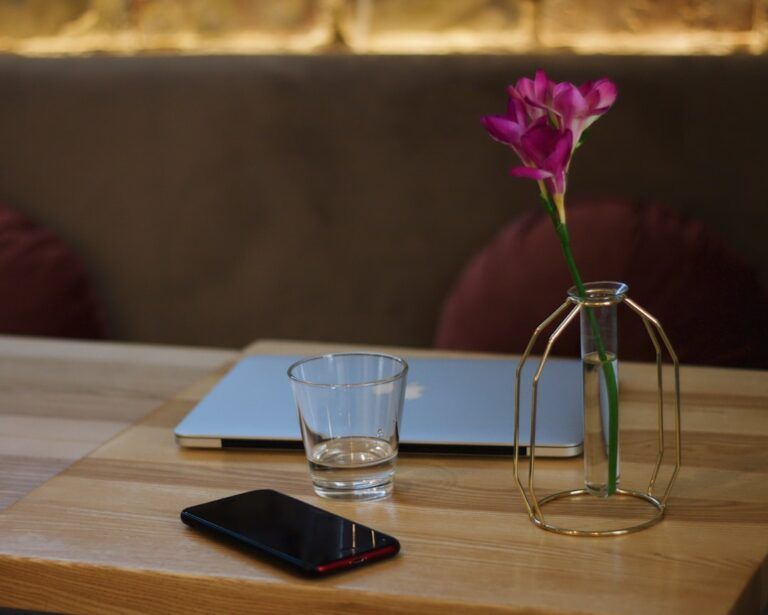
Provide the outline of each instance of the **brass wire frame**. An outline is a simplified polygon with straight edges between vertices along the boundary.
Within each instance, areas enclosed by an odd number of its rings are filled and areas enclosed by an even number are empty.
[[[537,397],[539,379],[554,344],[565,329],[584,308],[605,306],[611,303],[597,299],[578,300],[570,297],[536,328],[522,356],[516,371],[514,432],[514,463],[513,468],[515,481],[520,491],[531,521],[537,526],[545,530],[565,535],[598,537],[624,535],[650,527],[662,519],[665,512],[668,497],[681,465],[681,418],[680,403],[679,362],[666,334],[658,320],[632,300],[625,296],[622,300],[633,312],[640,316],[656,353],[658,427],[658,450],[655,464],[646,492],[617,488],[616,493],[622,496],[634,497],[652,505],[656,510],[652,518],[639,524],[611,530],[584,530],[562,527],[547,523],[541,509],[545,504],[558,499],[588,495],[586,488],[558,492],[539,499],[535,494],[534,479]],[[576,304],[550,335],[533,379],[531,401],[531,415],[527,493],[520,478],[519,465],[520,386],[522,370],[538,338],[571,304]],[[662,350],[657,334],[661,339],[673,362],[675,383],[675,437],[676,453],[674,470],[661,497],[653,494],[664,455],[664,440]]]

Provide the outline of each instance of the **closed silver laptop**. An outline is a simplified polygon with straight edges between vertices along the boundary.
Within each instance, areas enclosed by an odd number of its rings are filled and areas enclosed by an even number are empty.
[[[516,360],[487,359],[407,358],[409,370],[400,440],[400,452],[471,454],[512,454],[514,450],[514,397]],[[302,448],[297,412],[286,373],[289,366],[300,357],[256,355],[241,359],[177,426],[175,432],[177,443],[186,447],[223,448]],[[566,457],[581,454],[583,440],[581,366],[578,360],[549,359],[541,376],[537,412],[536,453],[543,456]],[[523,371],[523,385],[521,389],[521,453],[526,453],[529,445],[531,382],[538,361],[530,360]]]

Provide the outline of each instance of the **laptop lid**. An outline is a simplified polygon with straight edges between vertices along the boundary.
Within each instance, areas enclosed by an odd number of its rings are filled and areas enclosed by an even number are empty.
[[[514,405],[516,360],[503,359],[411,358],[400,437],[400,451],[495,454],[512,454],[514,441]],[[254,355],[241,359],[176,427],[175,434],[179,445],[194,447],[278,447],[301,448],[301,437],[297,414],[286,370],[299,356]],[[538,389],[536,455],[571,456],[581,453],[583,426],[581,414],[581,366],[578,360],[549,359],[542,373]],[[527,450],[530,440],[530,408],[532,379],[539,360],[529,360],[523,371],[521,388],[520,445]]]

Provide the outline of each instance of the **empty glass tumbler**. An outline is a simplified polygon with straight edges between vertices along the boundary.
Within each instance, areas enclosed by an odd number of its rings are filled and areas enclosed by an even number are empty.
[[[337,353],[303,359],[293,364],[288,373],[298,411],[304,447],[315,492],[322,497],[363,500],[386,497],[392,492],[408,366],[403,359],[389,355],[369,353]]]

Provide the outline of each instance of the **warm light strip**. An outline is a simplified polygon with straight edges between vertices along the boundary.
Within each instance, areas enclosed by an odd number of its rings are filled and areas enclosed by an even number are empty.
[[[83,55],[97,53],[124,55],[155,53],[210,55],[222,54],[325,53],[348,52],[366,54],[438,54],[461,53],[554,53],[636,55],[725,55],[733,53],[761,54],[767,50],[765,36],[757,32],[728,33],[714,32],[662,32],[632,35],[609,33],[543,35],[541,43],[536,43],[525,31],[502,33],[479,33],[457,30],[438,34],[405,32],[377,33],[361,44],[329,46],[327,34],[320,29],[313,33],[279,37],[266,33],[242,32],[219,37],[206,37],[194,32],[178,32],[173,34],[146,36],[130,31],[112,34],[98,33],[76,36],[37,37],[24,39],[0,38],[0,51],[31,56]]]
[[[577,54],[656,55],[727,55],[735,52],[759,54],[765,51],[765,38],[756,32],[725,33],[719,32],[659,32],[657,33],[629,35],[598,33],[587,36],[583,34],[552,37],[545,49],[552,50],[567,50]]]

